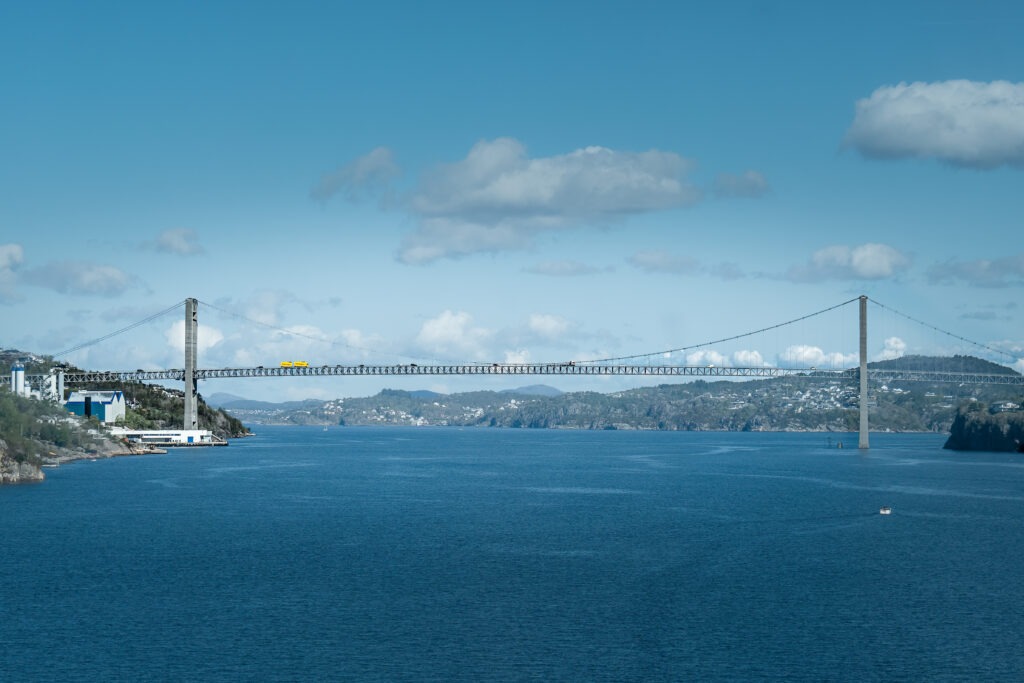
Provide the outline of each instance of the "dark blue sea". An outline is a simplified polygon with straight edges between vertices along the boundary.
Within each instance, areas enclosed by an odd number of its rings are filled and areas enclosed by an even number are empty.
[[[5,681],[1008,681],[1024,679],[1024,458],[1019,455],[945,452],[941,435],[872,435],[872,449],[859,453],[855,435],[387,428],[259,428],[256,436],[222,448],[74,463],[48,471],[44,484],[0,488],[0,678]]]

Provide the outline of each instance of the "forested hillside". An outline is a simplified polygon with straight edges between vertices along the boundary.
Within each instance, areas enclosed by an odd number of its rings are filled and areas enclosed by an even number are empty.
[[[0,391],[0,439],[4,444],[2,449],[8,457],[16,462],[26,462],[38,465],[42,463],[41,456],[54,448],[92,450],[98,447],[103,438],[79,424],[77,420],[56,404],[19,397],[8,391]]]

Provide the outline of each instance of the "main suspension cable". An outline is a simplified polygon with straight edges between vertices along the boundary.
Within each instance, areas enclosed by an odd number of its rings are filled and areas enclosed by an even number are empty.
[[[183,300],[167,308],[144,319],[103,336],[77,345],[54,354],[54,358],[66,355],[99,343],[143,325],[181,307],[186,302]]]
[[[1018,357],[1013,354],[955,334],[915,318],[883,304],[873,299],[868,299],[874,304],[882,308],[913,322],[955,339],[1006,357],[1016,360]]]
[[[753,331],[703,343],[655,352],[583,361],[577,363],[589,363],[589,364],[630,360],[652,357],[691,350],[736,340],[776,329],[805,320],[847,305],[860,299],[857,297],[807,315],[788,321]]]

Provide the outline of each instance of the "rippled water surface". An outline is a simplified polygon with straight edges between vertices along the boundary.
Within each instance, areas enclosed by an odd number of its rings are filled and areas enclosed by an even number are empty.
[[[957,454],[941,451],[942,435],[872,435],[872,450],[859,453],[855,435],[596,432],[497,430],[260,427],[258,436],[220,449],[175,450],[166,455],[83,462],[48,471],[45,484],[0,488],[0,624],[3,680],[599,680],[603,681],[748,680],[1019,680],[1024,678],[1024,568],[1024,458],[1008,454]]]

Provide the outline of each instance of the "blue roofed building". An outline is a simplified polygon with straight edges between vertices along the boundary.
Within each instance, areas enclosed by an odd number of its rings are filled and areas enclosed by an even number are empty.
[[[126,409],[124,396],[121,391],[76,391],[71,393],[65,405],[67,410],[74,414],[87,417],[91,416],[95,417],[101,422],[107,424],[114,424],[119,418],[124,419]]]

